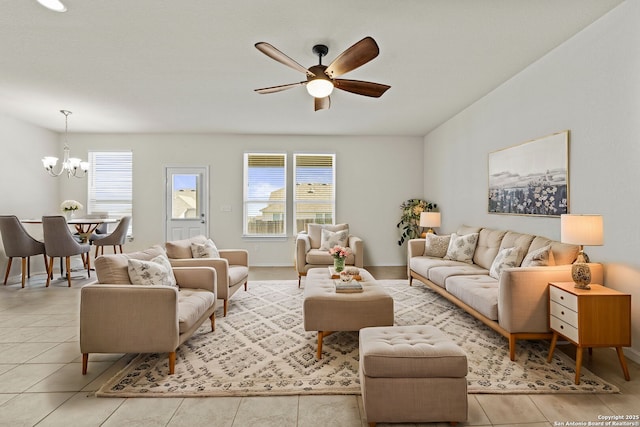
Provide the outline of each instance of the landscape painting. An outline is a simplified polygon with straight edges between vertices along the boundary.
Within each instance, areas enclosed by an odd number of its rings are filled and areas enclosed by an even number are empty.
[[[569,142],[569,130],[489,153],[488,160],[489,181],[488,202],[488,212],[500,214],[550,216],[558,216],[569,212],[568,162]]]

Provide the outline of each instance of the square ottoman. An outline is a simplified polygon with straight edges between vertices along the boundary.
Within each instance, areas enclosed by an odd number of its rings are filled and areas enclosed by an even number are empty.
[[[467,358],[462,349],[435,327],[422,325],[408,326],[369,327],[360,330],[359,353],[359,369],[363,403],[367,420],[372,427],[378,422],[449,422],[453,425],[467,420],[468,405],[467,398]]]

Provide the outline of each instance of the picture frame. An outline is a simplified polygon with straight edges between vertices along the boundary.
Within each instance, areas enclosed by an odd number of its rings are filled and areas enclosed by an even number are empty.
[[[488,212],[494,214],[525,215],[556,217],[569,212],[569,129],[489,153],[488,158]]]

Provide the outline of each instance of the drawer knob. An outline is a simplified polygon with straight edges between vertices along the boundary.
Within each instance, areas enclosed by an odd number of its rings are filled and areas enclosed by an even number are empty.
[[[563,311],[561,311],[561,314],[563,315],[566,313]]]
[[[560,296],[560,299],[563,300],[564,300],[564,296]]]
[[[564,326],[562,325],[560,325],[560,329],[564,329]]]

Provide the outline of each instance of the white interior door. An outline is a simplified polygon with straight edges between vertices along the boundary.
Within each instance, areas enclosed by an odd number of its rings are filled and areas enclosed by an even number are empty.
[[[166,240],[170,241],[184,239],[198,235],[209,236],[208,221],[208,208],[209,204],[208,183],[208,167],[165,167],[165,173],[166,181],[165,190],[166,210],[165,208]]]

